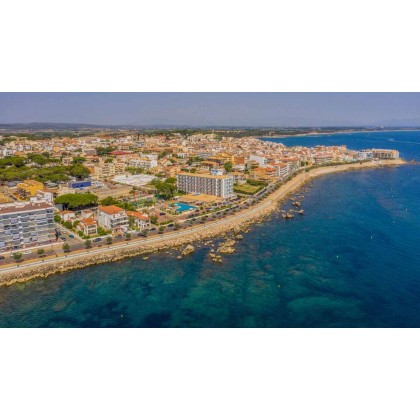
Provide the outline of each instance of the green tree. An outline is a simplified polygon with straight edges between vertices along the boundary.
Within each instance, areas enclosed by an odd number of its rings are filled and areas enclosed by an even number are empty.
[[[131,233],[127,232],[125,236],[125,238],[127,241],[131,239]]]
[[[165,229],[165,226],[160,226],[158,230],[160,232],[158,233],[163,233]]]
[[[70,245],[66,242],[65,242],[62,247],[63,251],[64,252],[66,253],[70,251]]]
[[[112,244],[113,240],[112,241],[112,236],[108,236],[106,239],[106,243],[109,245]]]
[[[86,167],[81,164],[75,164],[70,167],[70,174],[78,179],[82,180],[90,176],[90,173],[87,167]]]
[[[72,161],[72,163],[76,165],[77,164],[81,164],[85,162],[86,160],[86,158],[82,156],[75,156]]]
[[[41,248],[40,247],[37,251],[37,253],[39,257],[43,257],[44,256],[46,252],[45,249]]]
[[[233,167],[232,162],[226,162],[224,165],[224,167],[225,171],[229,173],[230,172],[232,172]]]
[[[72,222],[68,221],[67,221],[63,223],[63,226],[68,229],[71,230],[73,226]]]
[[[141,236],[146,237],[148,236],[148,230],[144,229],[146,230],[144,230],[141,232]]]
[[[23,254],[19,252],[15,252],[12,254],[12,258],[18,263],[23,258]]]
[[[74,194],[65,194],[55,199],[55,204],[62,204],[67,206],[68,208],[73,209],[84,207],[92,206],[97,204],[98,199],[96,195],[89,193],[78,193]]]
[[[84,243],[86,249],[87,247],[87,249],[92,247],[92,241],[89,239],[87,239]]]
[[[114,149],[115,148],[109,146],[107,147],[97,147],[96,150],[96,154],[99,156],[103,156],[107,155],[113,151]]]

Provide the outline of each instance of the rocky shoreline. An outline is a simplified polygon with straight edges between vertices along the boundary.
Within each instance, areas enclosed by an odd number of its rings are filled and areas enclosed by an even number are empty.
[[[216,263],[222,263],[222,254],[233,254],[236,241],[243,238],[240,232],[246,232],[253,223],[260,222],[268,215],[277,209],[280,203],[284,201],[287,197],[315,178],[330,173],[379,167],[400,165],[405,163],[402,159],[392,161],[385,161],[380,164],[368,162],[361,164],[353,164],[315,168],[297,175],[254,207],[227,218],[217,225],[208,224],[203,226],[200,231],[181,231],[185,236],[174,238],[162,236],[158,243],[127,243],[123,249],[103,249],[100,254],[96,253],[94,255],[84,253],[79,256],[71,255],[74,259],[56,261],[56,260],[47,261],[42,265],[34,267],[22,267],[9,272],[0,272],[1,276],[0,285],[9,285],[38,278],[44,278],[56,274],[100,264],[118,261],[130,257],[144,255],[143,259],[147,261],[147,254],[158,252],[169,249],[176,249],[181,248],[179,258],[185,257],[194,251],[193,243],[207,241],[210,245],[211,239],[224,237],[225,242],[210,252],[209,257]]]

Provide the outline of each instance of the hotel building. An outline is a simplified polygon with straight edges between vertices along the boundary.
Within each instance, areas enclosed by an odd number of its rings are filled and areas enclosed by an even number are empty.
[[[198,193],[217,196],[226,198],[234,196],[233,187],[234,181],[234,177],[230,175],[211,175],[187,173],[177,173],[177,186],[178,190],[190,193]]]
[[[55,240],[55,226],[53,218],[54,208],[51,204],[45,203],[17,203],[0,205],[0,251],[13,250],[50,243],[51,240]]]

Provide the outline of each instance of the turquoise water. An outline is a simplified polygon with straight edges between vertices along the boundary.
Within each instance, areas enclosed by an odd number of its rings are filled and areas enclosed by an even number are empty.
[[[224,264],[218,265],[208,258],[209,247],[203,246],[190,256],[178,260],[179,251],[153,255],[145,262],[141,257],[85,269],[0,289],[0,326],[35,327],[420,327],[420,187],[420,166],[409,166],[359,171],[330,175],[316,179],[302,202],[305,216],[286,221],[274,214],[262,224],[257,224],[235,245],[236,253],[224,257]],[[375,133],[279,139],[286,144],[345,144],[354,149],[377,147],[398,148],[404,158],[420,160],[420,132],[388,133]]]
[[[177,211],[182,213],[182,212],[191,210],[195,210],[197,207],[189,205],[182,203],[177,202],[173,204],[177,209]]]

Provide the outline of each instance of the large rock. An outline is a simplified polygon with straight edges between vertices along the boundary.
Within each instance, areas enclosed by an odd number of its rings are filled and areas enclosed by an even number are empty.
[[[188,255],[194,252],[195,250],[194,246],[191,245],[187,245],[184,249],[181,254],[184,256]]]

